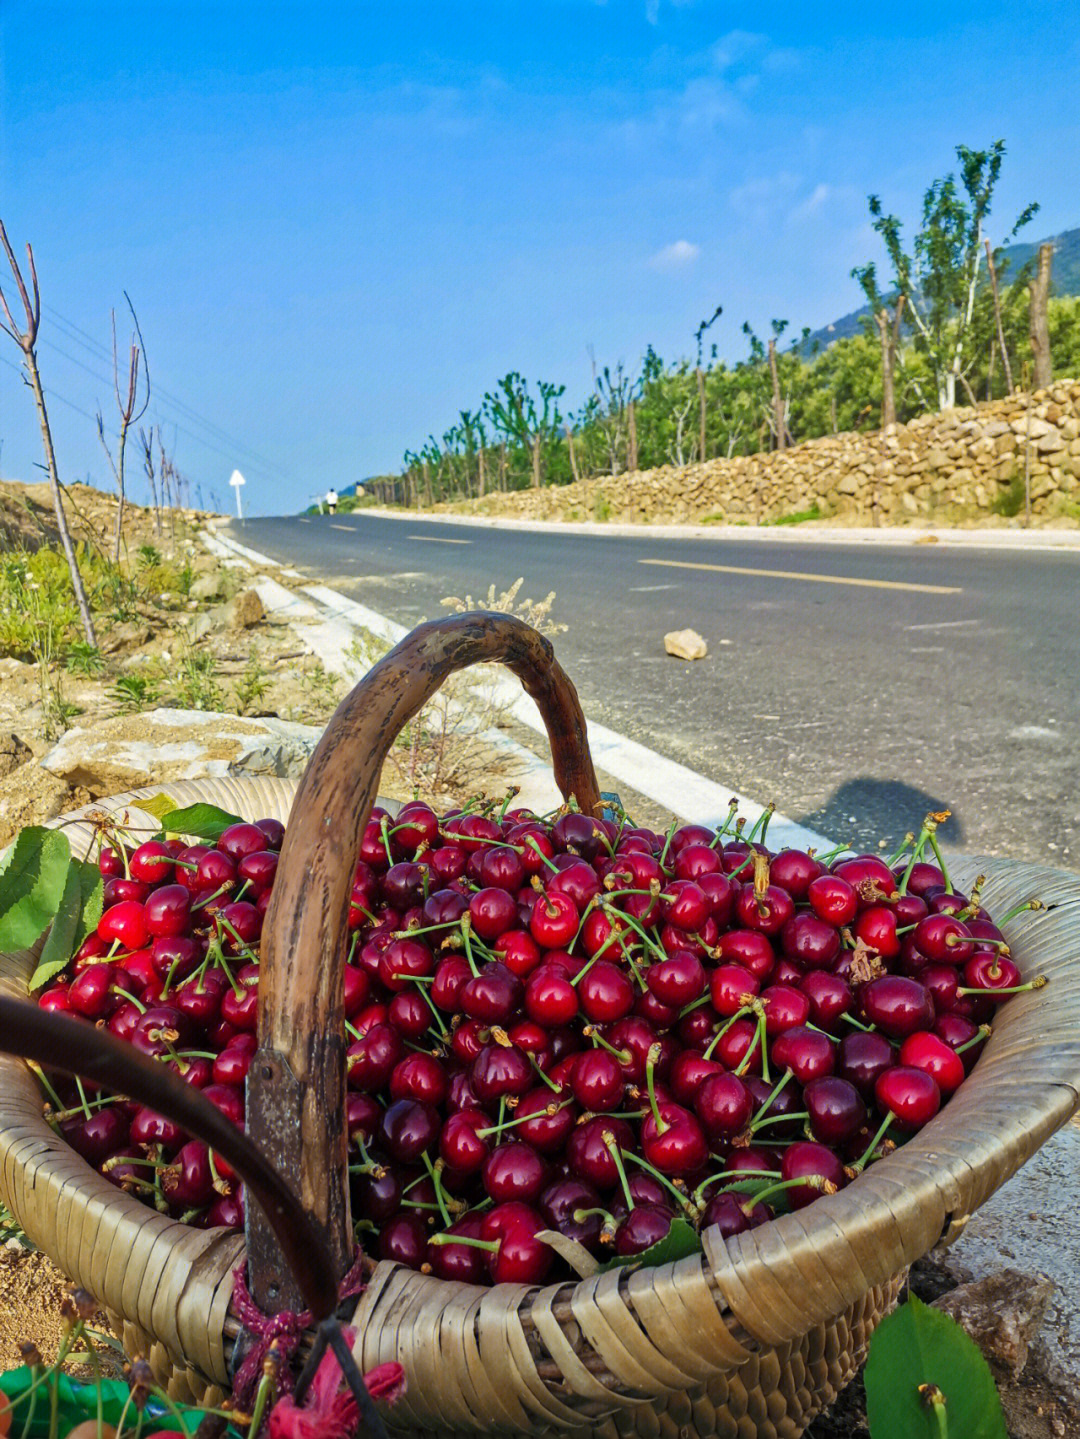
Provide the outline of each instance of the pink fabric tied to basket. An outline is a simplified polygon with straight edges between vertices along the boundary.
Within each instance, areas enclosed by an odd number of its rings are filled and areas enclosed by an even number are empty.
[[[268,1427],[269,1439],[348,1439],[356,1433],[359,1418],[356,1400],[351,1392],[342,1389],[342,1369],[332,1350],[327,1350],[320,1361],[303,1404],[297,1405],[291,1394],[284,1395],[270,1412]],[[379,1366],[362,1376],[371,1398],[393,1404],[405,1390],[404,1370],[400,1364],[391,1362]],[[342,1332],[348,1346],[352,1347],[356,1331],[343,1325]]]

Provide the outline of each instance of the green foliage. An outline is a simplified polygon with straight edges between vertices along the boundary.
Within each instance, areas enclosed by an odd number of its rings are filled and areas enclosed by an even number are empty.
[[[146,568],[160,566],[162,562],[162,555],[152,544],[146,543],[138,547],[137,554],[137,562],[140,568]]]
[[[769,519],[763,519],[760,523],[764,526],[786,526],[799,524],[808,521],[813,521],[822,518],[822,513],[816,503],[809,510],[794,512]]]
[[[41,987],[65,968],[72,956],[101,918],[103,907],[103,878],[96,864],[72,858],[68,866],[63,891],[49,933],[28,988],[32,992]]]
[[[64,667],[71,673],[87,677],[99,676],[105,670],[105,661],[99,649],[84,640],[76,640],[66,646],[63,659]]]
[[[1008,1438],[1000,1402],[989,1367],[976,1345],[952,1318],[924,1305],[914,1295],[881,1323],[872,1339],[864,1375],[871,1439],[1002,1439]]]
[[[216,660],[212,652],[195,650],[189,643],[181,657],[175,681],[175,695],[184,708],[202,710],[213,710],[221,707],[223,696],[216,677]]]
[[[109,691],[109,697],[121,713],[132,713],[155,706],[161,695],[161,685],[157,676],[150,673],[137,674],[128,673],[118,676]]]
[[[241,822],[239,817],[207,803],[198,803],[179,810],[173,809],[159,816],[163,831],[213,843],[218,840],[223,832],[233,824]]]
[[[243,674],[235,686],[236,701],[239,714],[247,713],[266,693],[270,686],[269,677],[258,655],[252,653],[249,658]]]
[[[0,953],[29,948],[40,936],[56,914],[63,900],[71,854],[67,837],[62,831],[35,826],[21,831],[0,869]]]
[[[993,501],[991,505],[993,512],[1004,517],[1013,518],[1020,514],[1025,508],[1026,497],[1024,479],[1022,474],[1014,474],[1011,478],[1006,489],[1001,492]]]
[[[884,243],[892,273],[890,295],[905,295],[916,349],[926,357],[933,372],[940,409],[954,403],[969,339],[983,250],[983,237],[1006,148],[1003,140],[998,140],[986,151],[975,151],[963,145],[956,148],[961,178],[951,173],[932,182],[924,196],[921,228],[915,234],[911,250],[904,250],[899,217],[885,213],[880,197],[872,195],[868,201],[874,229]],[[853,271],[874,312],[887,303],[878,288],[876,266],[872,262]],[[1010,233],[1010,239],[1033,218],[1039,206],[1030,204],[1021,212]]]

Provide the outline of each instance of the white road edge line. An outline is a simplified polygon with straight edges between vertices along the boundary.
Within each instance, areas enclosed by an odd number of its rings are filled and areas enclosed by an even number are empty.
[[[739,812],[751,826],[765,811],[761,804],[591,719],[588,728],[590,746],[596,766],[680,818],[710,826],[720,826],[728,816],[730,800],[736,800]],[[409,632],[404,625],[323,585],[303,586],[303,592],[328,612],[329,619],[369,630],[380,638],[395,644]],[[792,847],[824,850],[833,849],[835,841],[777,811],[769,823],[768,838],[772,848]],[[506,702],[515,719],[537,733],[547,734],[536,706],[509,675],[501,672],[494,681],[500,698]],[[278,563],[221,535],[215,535],[216,544],[261,563],[280,567]],[[496,731],[490,738],[519,752],[524,748]],[[523,751],[549,775],[551,769],[529,751]]]

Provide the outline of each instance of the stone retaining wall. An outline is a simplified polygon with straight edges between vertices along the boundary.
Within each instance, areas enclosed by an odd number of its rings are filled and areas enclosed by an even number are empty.
[[[1004,400],[937,413],[869,434],[850,432],[809,441],[787,451],[714,460],[681,468],[671,466],[589,481],[586,496],[578,485],[498,495],[451,508],[533,518],[566,519],[596,518],[635,522],[746,521],[774,520],[815,510],[823,517],[854,523],[922,523],[1008,522],[1008,516],[1023,512],[1025,459],[1029,467],[1032,513],[1040,523],[1080,524],[1080,382],[1063,379],[1044,391],[1014,394]]]

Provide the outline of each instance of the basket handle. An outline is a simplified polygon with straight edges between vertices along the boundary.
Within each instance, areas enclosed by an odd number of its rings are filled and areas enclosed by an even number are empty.
[[[585,720],[574,687],[554,657],[550,642],[522,621],[499,613],[475,612],[418,626],[362,679],[335,712],[308,765],[293,804],[262,940],[258,1019],[260,1046],[249,1072],[247,1125],[252,1137],[290,1183],[326,1237],[340,1274],[347,1269],[352,1248],[346,1167],[347,1135],[343,1111],[346,1045],[343,1019],[343,957],[354,865],[385,759],[398,733],[453,672],[479,662],[499,661],[511,669],[537,704],[547,728],[558,787],[586,813],[596,813],[601,800],[587,741]],[[248,1213],[248,1251],[253,1295],[265,1312],[298,1307],[299,1299],[273,1235],[254,1205]]]

